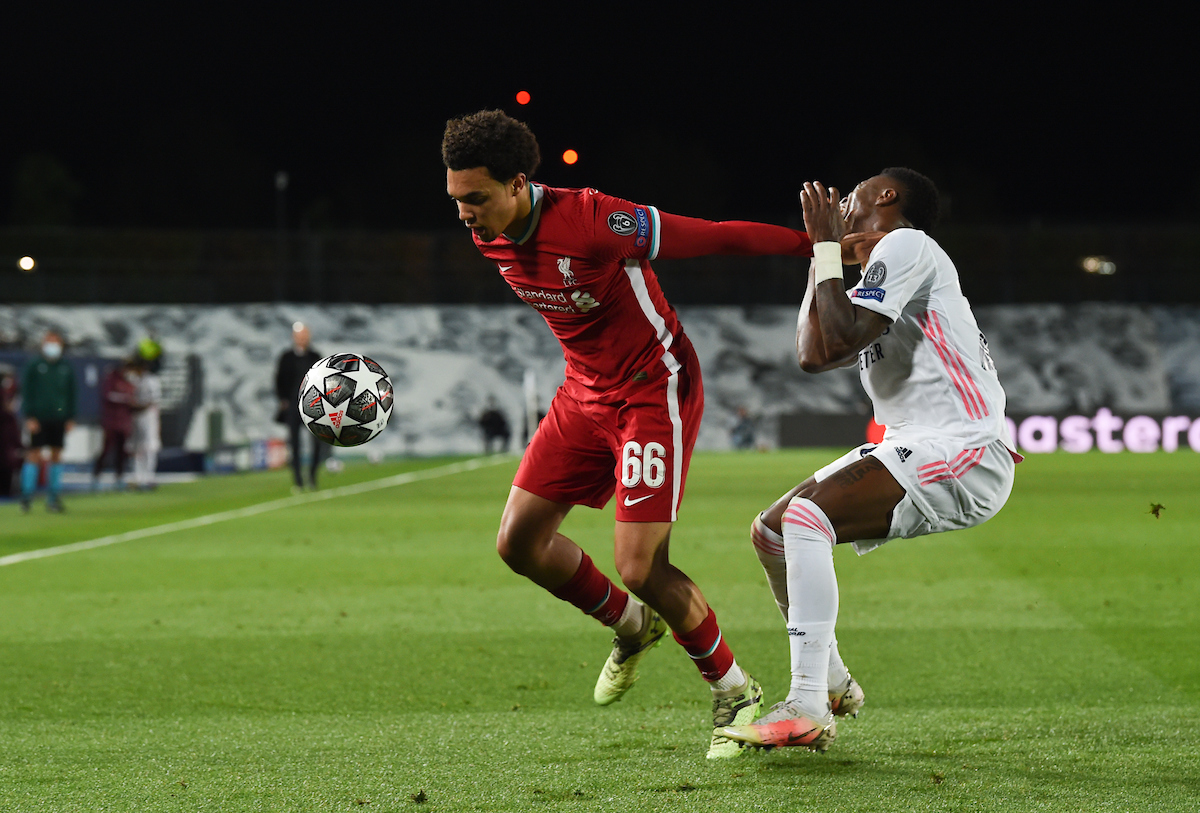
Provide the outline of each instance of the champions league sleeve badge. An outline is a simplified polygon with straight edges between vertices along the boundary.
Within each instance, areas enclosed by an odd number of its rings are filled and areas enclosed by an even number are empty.
[[[886,279],[886,265],[881,261],[875,261],[866,271],[863,276],[862,282],[862,286],[868,288],[877,288],[881,286]]]
[[[622,211],[616,211],[609,215],[607,222],[611,231],[620,236],[629,236],[634,234],[637,230],[637,223],[634,217],[626,212]]]

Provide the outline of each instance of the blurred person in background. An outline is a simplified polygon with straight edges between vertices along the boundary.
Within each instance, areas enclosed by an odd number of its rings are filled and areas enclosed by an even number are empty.
[[[0,498],[12,497],[15,475],[20,469],[24,454],[20,425],[14,410],[13,405],[17,392],[17,381],[12,369],[0,368]]]
[[[479,424],[484,437],[484,454],[493,454],[493,447],[498,452],[507,452],[511,436],[511,429],[507,417],[499,407],[494,396],[489,396],[486,408],[479,418]]]
[[[280,356],[276,371],[275,387],[278,403],[276,421],[285,424],[288,428],[291,464],[294,482],[292,491],[298,493],[303,490],[301,439],[302,424],[297,402],[299,389],[308,371],[322,357],[310,345],[311,337],[310,330],[304,323],[297,321],[292,326],[292,346]],[[314,491],[317,487],[317,472],[324,446],[317,438],[306,431],[311,443],[311,456],[308,469],[309,485]]]
[[[101,386],[101,425],[103,432],[103,447],[95,462],[93,469],[93,489],[98,488],[99,478],[110,452],[114,459],[116,486],[119,490],[124,487],[124,477],[127,459],[127,446],[133,433],[134,412],[139,378],[137,363],[130,357],[109,370]]]
[[[161,382],[157,373],[161,363],[161,347],[152,339],[144,339],[139,343],[135,367],[137,374],[135,387],[133,421],[134,481],[137,489],[150,490],[156,487],[155,477],[161,442],[160,407],[162,396]]]
[[[742,406],[737,409],[735,424],[730,429],[731,443],[735,449],[743,450],[752,449],[755,443],[755,422],[746,407]]]
[[[31,359],[25,368],[22,379],[22,410],[31,440],[21,472],[21,508],[28,513],[37,487],[41,468],[44,462],[43,450],[49,448],[47,479],[47,510],[58,514],[64,510],[60,497],[62,469],[61,456],[65,435],[73,428],[77,405],[77,389],[73,370],[63,358],[63,338],[52,329],[44,334],[39,356]]]

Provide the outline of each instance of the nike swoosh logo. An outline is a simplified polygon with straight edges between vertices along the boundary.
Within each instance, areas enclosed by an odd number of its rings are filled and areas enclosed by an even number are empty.
[[[627,496],[624,499],[624,504],[626,507],[630,507],[648,499],[656,495],[652,494],[632,500]]]
[[[509,270],[515,266],[504,266],[500,265],[499,268],[500,272],[505,272]]]

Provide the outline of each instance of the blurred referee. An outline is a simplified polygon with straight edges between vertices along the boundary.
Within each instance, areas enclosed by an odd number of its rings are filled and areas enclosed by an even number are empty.
[[[293,491],[300,492],[304,486],[301,464],[301,420],[297,406],[298,392],[307,372],[322,357],[310,347],[310,331],[304,323],[298,321],[293,324],[292,336],[293,346],[281,355],[277,369],[275,388],[279,404],[276,419],[288,427],[291,456],[291,463],[294,479]],[[309,486],[315,490],[318,465],[321,457],[322,445],[315,436],[310,436],[312,452],[309,468]]]
[[[48,476],[47,510],[58,514],[64,510],[60,497],[61,479],[61,456],[65,434],[73,428],[76,411],[76,383],[72,369],[63,358],[63,339],[55,331],[47,331],[42,342],[40,356],[31,360],[25,368],[22,380],[22,406],[26,427],[31,436],[30,446],[21,473],[21,508],[28,513],[37,486],[45,447],[50,449]]]

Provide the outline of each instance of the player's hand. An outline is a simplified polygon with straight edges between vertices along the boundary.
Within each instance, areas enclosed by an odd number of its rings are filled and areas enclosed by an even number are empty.
[[[874,247],[888,232],[874,231],[872,232],[858,232],[845,235],[841,238],[840,243],[842,251],[842,260],[844,265],[865,265]]]
[[[26,419],[26,427],[30,435],[37,434],[40,430],[40,423],[36,418],[30,417]]]
[[[827,190],[819,181],[806,182],[799,194],[806,230],[812,242],[840,241],[846,230],[846,224],[839,207],[840,197],[837,189],[833,186]]]
[[[67,420],[64,425],[64,433],[69,433],[74,429],[75,425],[75,420]]]

